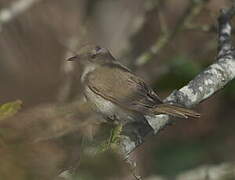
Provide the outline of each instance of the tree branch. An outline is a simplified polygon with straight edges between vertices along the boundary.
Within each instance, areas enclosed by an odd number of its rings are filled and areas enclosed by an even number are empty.
[[[30,8],[35,4],[41,1],[42,0],[18,0],[14,2],[7,8],[3,8],[5,9],[0,10],[0,31],[3,25],[3,24],[7,23],[16,17],[20,14],[24,12]]]
[[[142,65],[146,63],[156,55],[165,47],[167,46],[170,41],[174,38],[177,33],[185,29],[186,25],[187,27],[195,16],[196,17],[201,11],[204,6],[205,3],[209,1],[207,0],[192,0],[186,9],[183,14],[178,21],[176,25],[173,29],[174,30],[167,31],[165,34],[163,31],[162,35],[160,35],[159,39],[150,47],[149,51],[147,51],[141,54],[137,59],[135,63],[138,66]]]
[[[190,107],[194,106],[198,104],[209,97],[222,88],[229,82],[234,79],[235,75],[235,51],[231,43],[231,29],[230,21],[235,13],[235,9],[234,5],[231,9],[222,10],[220,15],[218,19],[218,50],[217,61],[202,72],[198,75],[185,86],[179,90],[175,90],[171,95],[164,100],[166,102],[170,102],[179,104],[186,107]],[[147,116],[145,117],[154,130],[155,134],[159,133],[160,131],[172,122],[169,115],[157,115],[153,117]],[[121,142],[121,150],[125,157],[128,157],[128,154],[133,151],[136,147],[143,143],[144,135],[139,134],[139,138],[134,140],[127,136],[124,136]],[[144,132],[144,129],[140,130]]]

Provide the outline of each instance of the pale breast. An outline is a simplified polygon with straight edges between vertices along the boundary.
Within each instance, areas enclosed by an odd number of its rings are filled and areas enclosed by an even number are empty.
[[[111,116],[113,115],[115,110],[118,107],[115,104],[107,100],[96,94],[92,91],[91,91],[89,87],[85,87],[85,94],[87,99],[91,104],[95,110],[105,115]]]
[[[93,109],[99,113],[100,113],[105,117],[112,120],[122,122],[120,123],[124,124],[127,122],[131,122],[140,120],[139,117],[136,116],[136,114],[125,110],[119,106],[105,99],[99,95],[95,94],[89,87],[86,87],[84,92],[85,92],[86,99],[87,99],[90,104],[91,104]]]

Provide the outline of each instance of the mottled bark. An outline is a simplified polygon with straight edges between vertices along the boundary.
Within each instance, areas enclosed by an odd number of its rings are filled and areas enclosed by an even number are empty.
[[[194,106],[198,104],[209,97],[222,88],[229,82],[234,79],[235,75],[235,51],[232,45],[231,38],[231,29],[230,21],[233,16],[235,12],[235,8],[234,5],[231,9],[222,10],[220,15],[218,19],[218,54],[215,62],[198,75],[185,86],[178,90],[176,90],[168,97],[163,101],[170,102],[179,104],[185,107],[190,107]],[[165,127],[172,121],[168,115],[157,115],[153,117],[146,116],[147,120],[154,130],[155,134],[156,134]],[[126,156],[131,152],[138,146],[143,142],[144,137],[140,134],[138,138],[134,140],[129,137],[125,136],[121,143],[121,148],[122,152]]]

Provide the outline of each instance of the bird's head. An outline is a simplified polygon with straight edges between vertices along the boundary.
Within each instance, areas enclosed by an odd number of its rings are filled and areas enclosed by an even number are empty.
[[[86,45],[78,51],[78,53],[74,56],[66,60],[71,61],[76,61],[80,64],[84,66],[95,65],[102,65],[107,63],[111,63],[116,60],[115,59],[111,54],[106,48],[103,48],[99,46],[90,45]]]

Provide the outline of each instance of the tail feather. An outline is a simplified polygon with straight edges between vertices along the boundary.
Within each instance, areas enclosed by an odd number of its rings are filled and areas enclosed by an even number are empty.
[[[175,106],[176,105],[165,104],[161,104],[157,106],[156,106],[153,111],[154,111],[154,114],[167,114],[173,116],[182,118],[186,118],[191,117],[196,118],[200,117],[200,114],[192,110],[181,107]]]

